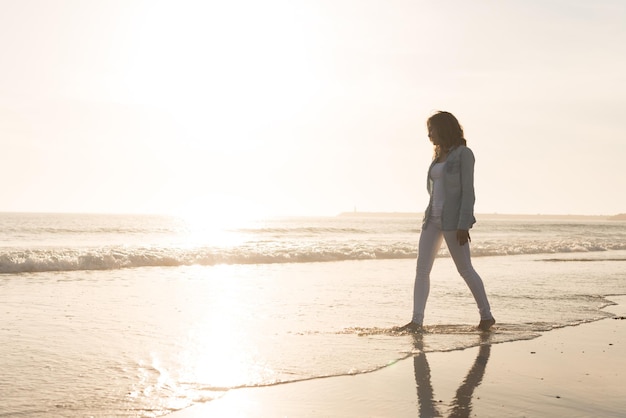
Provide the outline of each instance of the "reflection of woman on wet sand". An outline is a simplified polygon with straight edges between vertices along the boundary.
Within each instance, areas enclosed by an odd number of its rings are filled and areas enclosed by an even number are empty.
[[[427,181],[427,189],[430,195],[430,201],[425,213],[419,242],[414,294],[414,308],[411,322],[399,329],[403,331],[419,331],[423,325],[425,307],[430,287],[430,274],[436,256],[444,239],[458,271],[470,289],[479,309],[480,317],[479,329],[486,330],[495,324],[482,280],[472,265],[470,255],[470,240],[469,230],[475,222],[474,212],[474,155],[466,145],[462,128],[456,118],[449,112],[438,112],[427,120],[428,135],[435,148],[435,155],[428,172]]]
[[[490,344],[480,345],[478,354],[471,369],[469,371],[465,379],[456,392],[455,398],[452,402],[452,409],[449,415],[450,418],[470,418],[472,406],[471,403],[474,390],[479,386],[482,380],[490,354]],[[414,369],[419,408],[419,417],[423,418],[443,416],[438,411],[434,396],[434,392],[432,386],[430,368],[425,354],[423,350],[422,335],[415,335],[415,346],[419,349],[420,353],[414,357]]]

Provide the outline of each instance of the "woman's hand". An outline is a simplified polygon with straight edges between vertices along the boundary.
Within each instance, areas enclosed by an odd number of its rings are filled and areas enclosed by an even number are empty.
[[[471,242],[471,240],[470,235],[468,230],[464,230],[458,229],[457,232],[457,240],[461,246],[465,245],[467,242]]]

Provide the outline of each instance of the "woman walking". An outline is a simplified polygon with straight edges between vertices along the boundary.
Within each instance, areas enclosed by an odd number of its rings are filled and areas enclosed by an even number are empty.
[[[428,136],[434,147],[434,158],[429,169],[427,179],[427,188],[430,198],[424,217],[419,241],[414,296],[413,314],[411,322],[399,329],[413,332],[421,330],[424,318],[425,307],[430,288],[430,274],[436,256],[444,239],[458,271],[468,286],[477,304],[480,316],[478,328],[485,331],[495,324],[482,280],[472,266],[470,252],[470,237],[469,230],[475,222],[474,213],[474,156],[472,151],[467,147],[462,128],[457,120],[451,113],[439,111],[427,120]]]

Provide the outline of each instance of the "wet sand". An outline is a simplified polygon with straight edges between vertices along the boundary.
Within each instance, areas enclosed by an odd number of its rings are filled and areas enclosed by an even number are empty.
[[[608,297],[619,304],[605,309],[617,316],[595,322],[546,332],[537,339],[490,345],[487,338],[482,346],[461,351],[417,354],[375,372],[360,375],[324,378],[265,387],[230,390],[221,398],[170,414],[171,418],[215,417],[435,417],[623,417],[626,410],[626,319],[626,296]]]

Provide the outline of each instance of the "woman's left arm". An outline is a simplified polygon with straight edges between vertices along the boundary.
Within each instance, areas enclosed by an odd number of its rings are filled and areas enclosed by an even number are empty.
[[[466,147],[465,147],[461,150],[460,159],[461,193],[461,202],[457,229],[468,231],[474,222],[474,205],[475,201],[474,182],[474,169],[475,159],[472,150]]]

